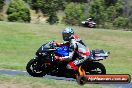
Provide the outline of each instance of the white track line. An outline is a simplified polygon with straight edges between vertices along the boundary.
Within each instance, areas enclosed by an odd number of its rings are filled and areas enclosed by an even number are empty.
[[[11,71],[15,71],[18,72],[16,71],[22,72],[26,72],[28,71],[17,70],[5,69],[0,69],[0,70]]]

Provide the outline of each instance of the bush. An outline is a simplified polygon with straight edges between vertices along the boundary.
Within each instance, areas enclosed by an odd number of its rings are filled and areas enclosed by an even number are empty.
[[[128,24],[129,22],[128,18],[120,17],[119,17],[115,19],[113,23],[113,26],[121,28],[123,27],[124,28],[128,28]]]
[[[5,20],[3,18],[3,14],[0,14],[0,21],[1,21]]]
[[[128,17],[129,21],[129,27],[131,30],[132,32],[132,16],[130,16]]]
[[[91,17],[96,21],[97,25],[102,25],[102,27],[106,26],[106,28],[108,24],[108,28],[110,28],[113,26],[111,24],[117,17],[122,16],[123,12],[123,6],[124,8],[122,0],[92,0],[90,6],[89,12],[89,16]],[[107,25],[104,25],[105,24]]]
[[[91,17],[95,20],[97,24],[103,24],[104,21],[106,21],[107,13],[105,9],[104,2],[103,0],[92,0],[91,3],[89,11],[89,17]]]
[[[84,11],[84,6],[81,4],[69,3],[71,4],[68,4],[65,8],[65,15],[67,16],[63,17],[63,21],[67,24],[75,25],[79,25],[84,17],[83,15]]]
[[[53,24],[58,23],[59,20],[56,14],[57,13],[52,13],[54,14],[51,14],[47,20],[48,23],[52,25]]]
[[[24,2],[25,1],[19,0],[12,0],[7,11],[8,19],[9,21],[16,22],[14,21],[23,22],[30,22],[31,18],[30,17],[30,12],[28,8],[26,6]]]
[[[0,12],[3,8],[4,4],[4,0],[0,0]]]
[[[4,4],[4,0],[0,0],[0,21],[3,21],[3,14],[1,14]]]

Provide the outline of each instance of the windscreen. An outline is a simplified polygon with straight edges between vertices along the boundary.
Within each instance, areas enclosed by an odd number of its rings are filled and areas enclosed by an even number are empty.
[[[37,51],[37,53],[41,53],[45,51],[47,51],[47,50],[52,48],[52,43],[54,42],[50,41],[52,42],[49,42],[45,44],[42,45]]]

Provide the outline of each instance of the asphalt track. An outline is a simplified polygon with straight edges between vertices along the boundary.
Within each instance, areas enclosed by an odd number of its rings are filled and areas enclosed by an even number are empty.
[[[12,70],[0,70],[0,74],[14,75],[19,75],[30,76],[26,71]],[[109,86],[113,86],[117,88],[132,88],[132,82],[128,84],[97,84],[95,85]],[[42,78],[45,78],[58,80],[74,81],[76,81],[76,80],[72,78],[59,77],[47,75]]]

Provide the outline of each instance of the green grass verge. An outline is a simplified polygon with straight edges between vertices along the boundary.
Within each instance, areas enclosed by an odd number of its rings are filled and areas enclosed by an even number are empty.
[[[14,76],[4,75],[0,75],[0,87],[5,88],[19,88],[17,87],[22,88],[83,88],[81,87],[86,88],[116,88],[113,86],[107,86],[95,84],[86,84],[82,86],[78,85],[76,82],[72,81],[57,80],[44,78],[37,78],[22,76]]]
[[[38,24],[34,24],[16,23],[4,22],[0,22],[0,69],[14,69],[25,70],[25,67],[28,61],[32,58],[33,58],[36,51],[42,44],[47,42],[51,40],[55,40],[59,42],[62,42],[62,38],[61,33],[62,31],[66,26],[60,24],[58,25]],[[91,49],[103,49],[111,52],[111,54],[109,58],[103,61],[100,61],[106,66],[107,72],[107,73],[112,74],[128,74],[132,75],[132,32],[126,31],[113,30],[99,29],[91,29],[80,27],[72,27],[75,29],[75,33],[77,33]]]

